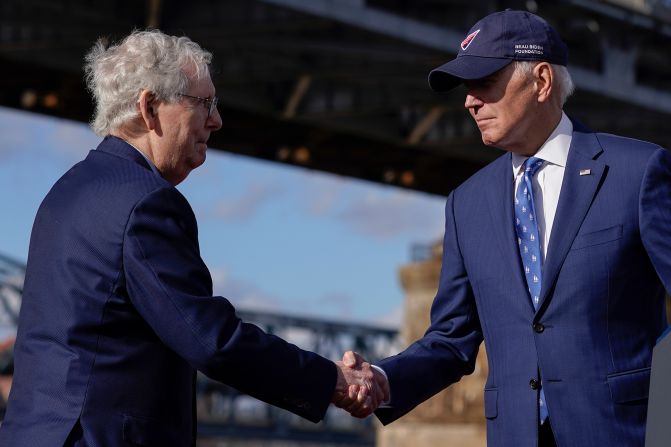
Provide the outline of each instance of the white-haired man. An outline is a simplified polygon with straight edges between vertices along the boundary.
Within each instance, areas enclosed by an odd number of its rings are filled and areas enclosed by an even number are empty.
[[[228,299],[212,296],[211,277],[199,254],[196,220],[188,203],[175,187],[205,161],[208,137],[222,126],[209,67],[212,55],[187,38],[169,36],[157,31],[134,32],[117,45],[106,47],[99,42],[87,56],[86,76],[97,107],[92,127],[104,140],[55,184],[39,208],[32,233],[15,352],[15,375],[6,415],[0,430],[0,445],[17,447],[145,445],[182,447],[195,444],[195,386],[196,370],[260,399],[316,422],[322,419],[331,400],[342,406],[359,398],[362,407],[375,404],[383,396],[368,365],[355,371],[299,348],[240,320]],[[349,395],[349,383],[363,384],[374,392]]]

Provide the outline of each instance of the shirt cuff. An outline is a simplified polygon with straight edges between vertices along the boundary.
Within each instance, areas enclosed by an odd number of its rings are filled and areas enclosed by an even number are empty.
[[[385,371],[380,367],[376,365],[371,364],[371,367],[382,374],[387,382],[388,385],[389,383],[388,377]],[[380,408],[388,408],[392,407],[389,404],[391,400],[391,392],[390,390],[389,396],[389,400],[384,401],[379,407]]]

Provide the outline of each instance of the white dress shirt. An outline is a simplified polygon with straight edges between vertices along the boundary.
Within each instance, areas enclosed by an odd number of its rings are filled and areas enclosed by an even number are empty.
[[[539,231],[540,246],[543,263],[547,255],[547,251],[558,203],[570,145],[572,138],[573,124],[563,111],[561,120],[555,129],[534,156],[543,160],[543,165],[532,179],[533,195],[534,204]],[[513,195],[522,179],[523,171],[522,166],[528,157],[512,153],[512,165],[514,180]]]

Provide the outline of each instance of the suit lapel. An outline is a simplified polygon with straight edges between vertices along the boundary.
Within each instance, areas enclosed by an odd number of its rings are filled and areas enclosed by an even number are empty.
[[[513,195],[513,187],[512,158],[510,152],[497,160],[494,169],[494,177],[487,187],[488,208],[492,222],[491,227],[497,241],[504,260],[504,264],[510,266],[510,272],[513,283],[527,299],[522,301],[516,298],[521,295],[516,293],[512,302],[518,305],[522,303],[529,311],[534,312],[533,305],[529,297],[527,284],[522,269],[514,224]]]
[[[555,217],[543,272],[540,311],[547,307],[546,299],[554,287],[557,277],[570,248],[589,209],[605,173],[605,164],[595,159],[603,150],[594,133],[591,132],[574,122],[574,130],[561,189],[559,201]]]

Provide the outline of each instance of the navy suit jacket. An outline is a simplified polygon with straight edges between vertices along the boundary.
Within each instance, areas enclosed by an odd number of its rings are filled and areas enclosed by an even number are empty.
[[[589,131],[574,123],[574,130],[542,278],[541,304],[536,312],[529,296],[519,256],[513,220],[513,179],[510,152],[485,167],[450,194],[447,201],[443,261],[438,291],[431,309],[431,324],[424,337],[399,354],[378,363],[388,373],[391,389],[391,407],[376,412],[383,423],[388,424],[472,370],[480,343],[484,339],[490,366],[484,393],[488,446],[535,447],[537,442],[538,392],[529,385],[532,380],[542,381],[550,417],[559,447],[643,446],[652,349],[666,325],[664,290],[671,291],[671,155],[654,144]]]
[[[0,445],[16,447],[91,446],[186,446],[195,444],[195,384],[196,370],[264,401],[286,409],[315,422],[324,416],[335,386],[336,369],[333,363],[240,321],[229,300],[212,296],[211,276],[200,257],[195,216],[185,198],[158,174],[139,152],[118,138],[108,137],[56,183],[39,207],[32,233],[15,352],[15,375],[6,415],[0,431]]]

